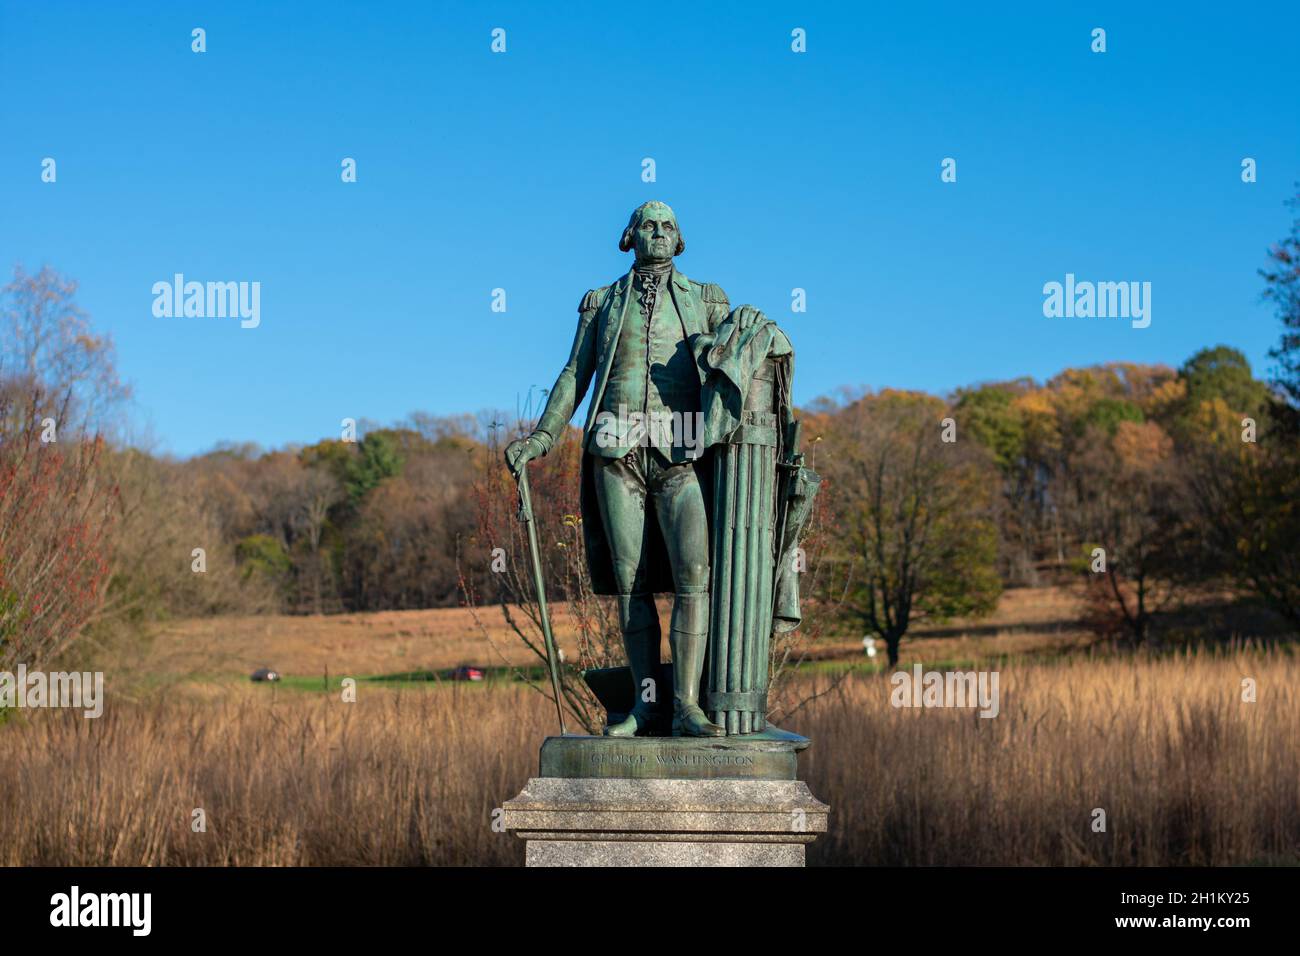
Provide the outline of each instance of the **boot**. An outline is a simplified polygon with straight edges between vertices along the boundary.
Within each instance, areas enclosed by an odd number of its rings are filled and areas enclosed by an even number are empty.
[[[672,647],[674,682],[674,711],[672,727],[673,736],[713,737],[726,735],[725,728],[712,723],[698,704],[698,695],[708,634],[693,634],[673,628],[670,632],[670,642]]]
[[[625,649],[634,684],[635,701],[634,708],[623,721],[605,726],[604,735],[616,737],[630,737],[644,734],[649,729],[656,710],[656,703],[643,700],[645,679],[656,679],[659,661],[660,632],[656,613],[654,624],[624,631],[623,637]]]

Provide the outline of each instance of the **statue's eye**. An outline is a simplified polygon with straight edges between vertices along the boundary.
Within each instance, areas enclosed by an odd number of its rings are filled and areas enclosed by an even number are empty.
[[[673,231],[674,227],[672,223],[665,223],[664,226],[665,231]]]

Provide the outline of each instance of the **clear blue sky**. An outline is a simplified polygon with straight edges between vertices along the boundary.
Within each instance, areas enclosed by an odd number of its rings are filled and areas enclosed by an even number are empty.
[[[949,390],[960,385],[1112,360],[1179,363],[1198,348],[1222,342],[1241,348],[1260,371],[1280,328],[1258,296],[1265,250],[1290,224],[1283,202],[1300,174],[1297,5],[1030,4],[1002,10],[929,4],[573,4],[165,2],[2,2],[0,21],[0,264],[51,265],[81,282],[80,304],[117,340],[121,369],[164,450],[187,456],[229,439],[274,446],[336,435],[341,417],[395,421],[416,408],[441,413],[512,407],[530,385],[548,387],[566,358],[581,294],[627,270],[615,243],[632,207],[650,197],[673,204],[689,246],[678,267],[768,312],[789,331],[797,352],[796,400],[803,402],[844,385]],[[1151,281],[1153,324],[1141,331],[1120,320],[1044,318],[1042,285],[1070,272],[1082,279]],[[260,281],[262,326],[246,331],[229,319],[155,319],[150,286],[179,272],[191,279]],[[340,182],[341,158],[357,159],[358,183]],[[958,182],[940,183],[942,158],[958,159]],[[808,312],[790,313],[791,288],[807,289]],[[1090,53],[1092,27],[1107,29],[1107,53]],[[1241,183],[1240,161],[1258,160],[1259,182]],[[44,156],[57,159],[57,184],[39,181]],[[207,53],[191,53],[191,28],[207,29]],[[790,52],[792,28],[806,28],[808,53]],[[492,288],[507,289],[508,312],[489,311]],[[658,182],[641,182],[641,159],[656,159]],[[494,27],[507,30],[504,56],[489,51]]]

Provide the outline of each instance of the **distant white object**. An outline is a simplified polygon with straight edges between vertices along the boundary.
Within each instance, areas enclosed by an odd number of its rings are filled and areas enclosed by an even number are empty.
[[[862,642],[866,656],[870,658],[876,656],[877,652],[875,639],[870,636],[865,636],[862,641]]]
[[[562,648],[557,648],[557,654],[559,662],[563,663],[565,660],[565,654]]]

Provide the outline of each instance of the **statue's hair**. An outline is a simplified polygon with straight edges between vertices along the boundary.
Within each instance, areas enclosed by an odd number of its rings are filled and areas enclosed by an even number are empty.
[[[674,222],[676,222],[676,215],[668,205],[659,201],[648,201],[637,207],[633,212],[619,242],[619,250],[626,253],[634,248],[634,233],[639,227],[646,211],[651,207],[661,207],[667,209],[673,216]],[[685,242],[679,226],[677,233],[677,242],[673,255],[677,256],[683,253],[685,249]]]

